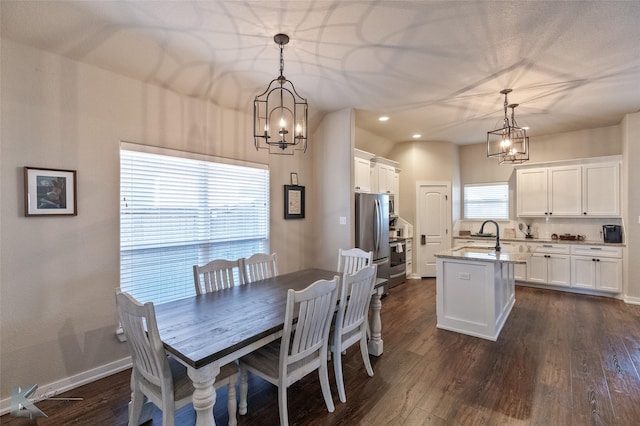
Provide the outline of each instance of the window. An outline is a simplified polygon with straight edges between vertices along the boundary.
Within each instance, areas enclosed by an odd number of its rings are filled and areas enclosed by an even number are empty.
[[[248,256],[256,252],[269,252],[269,173],[267,166],[123,143],[120,152],[121,179],[120,234],[120,288],[142,302],[151,301],[159,303],[195,295],[192,265],[201,265],[218,258],[234,259]]]
[[[509,219],[509,190],[507,182],[490,184],[464,185],[464,219]]]

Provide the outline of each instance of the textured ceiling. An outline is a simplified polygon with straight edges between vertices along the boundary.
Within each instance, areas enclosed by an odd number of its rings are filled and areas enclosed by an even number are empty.
[[[499,127],[503,113],[501,88],[513,88],[509,101],[521,104],[516,110],[517,123],[531,127],[531,136],[618,124],[626,113],[640,111],[640,1],[466,1],[324,1],[320,0],[264,1],[229,0],[191,1],[1,1],[2,37],[196,97],[206,98],[227,107],[251,113],[253,97],[264,90],[268,82],[279,74],[279,51],[272,35],[282,31],[292,38],[284,50],[285,74],[309,102],[312,120],[316,123],[324,112],[355,107],[358,125],[395,142],[410,139],[413,133],[421,133],[423,140],[446,140],[461,144],[485,141],[486,131]],[[384,124],[376,120],[381,113],[392,117]]]

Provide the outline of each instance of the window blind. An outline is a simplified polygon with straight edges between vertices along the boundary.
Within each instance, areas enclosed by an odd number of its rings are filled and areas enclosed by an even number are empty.
[[[157,153],[121,148],[120,259],[120,288],[142,302],[151,301],[159,303],[195,295],[193,265],[202,265],[214,259],[222,258],[232,260],[259,252],[269,253],[269,172],[266,166],[242,164],[213,157],[194,156],[171,151],[171,155],[166,154],[167,150]]]
[[[464,219],[509,219],[509,196],[507,183],[494,183],[490,184],[464,185]]]

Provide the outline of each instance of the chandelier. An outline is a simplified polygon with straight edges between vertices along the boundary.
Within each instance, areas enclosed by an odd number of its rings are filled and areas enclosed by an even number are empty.
[[[286,79],[283,74],[284,65],[283,54],[284,46],[290,41],[287,34],[276,34],[273,39],[280,48],[280,75],[270,82],[266,90],[254,99],[254,144],[256,149],[267,149],[272,154],[293,155],[295,150],[307,151],[307,115],[308,105],[306,99],[298,95],[292,82]]]
[[[526,129],[518,126],[515,120],[515,108],[520,104],[509,104],[507,96],[513,89],[504,89],[499,93],[504,94],[504,112],[503,127],[498,129],[487,132],[487,157],[497,157],[499,160],[499,164],[508,163],[516,164],[526,162],[529,158],[529,152],[528,147],[529,143],[529,139],[526,133]],[[512,109],[511,122],[509,120],[507,113],[508,108]]]

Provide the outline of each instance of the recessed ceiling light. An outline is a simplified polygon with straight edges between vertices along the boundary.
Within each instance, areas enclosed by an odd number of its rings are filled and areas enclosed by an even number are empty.
[[[422,136],[421,134],[417,133],[412,136],[415,139],[421,138]]]
[[[388,121],[389,119],[389,117],[387,116],[380,116],[378,120],[382,122]]]

